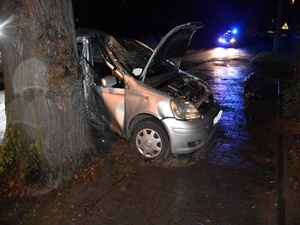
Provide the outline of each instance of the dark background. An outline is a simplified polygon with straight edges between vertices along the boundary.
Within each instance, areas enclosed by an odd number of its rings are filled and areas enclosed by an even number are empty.
[[[209,39],[235,26],[239,28],[240,32],[244,35],[249,35],[258,30],[274,30],[274,19],[276,15],[278,0],[162,0],[158,1],[130,0],[112,0],[106,1],[76,0],[72,0],[76,27],[86,27],[100,29],[115,34],[119,34],[125,36],[131,36],[140,39],[145,36],[160,37],[165,35],[172,28],[180,24],[192,21],[199,21],[205,23],[206,27],[198,32],[203,38]],[[296,16],[300,14],[298,4],[290,4],[292,0],[284,0],[283,21],[291,24]]]

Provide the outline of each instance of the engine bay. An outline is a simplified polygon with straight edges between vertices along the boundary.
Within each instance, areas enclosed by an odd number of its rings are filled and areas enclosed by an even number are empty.
[[[204,95],[207,89],[202,83],[189,77],[181,77],[175,79],[170,82],[165,84],[163,87],[159,88],[159,90],[175,98],[182,98],[192,102],[195,103],[201,99]]]

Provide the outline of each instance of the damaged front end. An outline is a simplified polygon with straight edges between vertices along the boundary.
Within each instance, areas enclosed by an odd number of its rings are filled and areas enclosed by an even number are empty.
[[[175,98],[177,98],[181,99],[185,101],[188,101],[195,105],[201,114],[205,114],[211,107],[213,103],[213,96],[212,92],[208,86],[203,82],[193,79],[195,78],[187,77],[183,76],[170,81],[171,82],[167,84],[160,88],[158,89],[161,91]]]

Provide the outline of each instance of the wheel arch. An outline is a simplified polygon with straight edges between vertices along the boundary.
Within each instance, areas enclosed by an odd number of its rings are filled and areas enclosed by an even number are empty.
[[[135,116],[130,122],[128,126],[127,139],[130,140],[131,138],[132,129],[133,129],[136,124],[142,120],[151,119],[155,120],[161,124],[165,130],[167,135],[168,135],[169,138],[169,133],[168,133],[166,128],[164,124],[156,117],[150,114],[146,114],[146,113],[144,114],[140,114]]]

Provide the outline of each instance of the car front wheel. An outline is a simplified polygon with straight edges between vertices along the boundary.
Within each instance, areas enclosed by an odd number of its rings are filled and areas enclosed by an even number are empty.
[[[140,121],[136,124],[132,131],[131,140],[131,145],[134,152],[141,158],[147,161],[158,162],[162,161],[169,156],[170,152],[170,145],[168,136],[163,126],[157,121],[153,119],[148,119]]]

